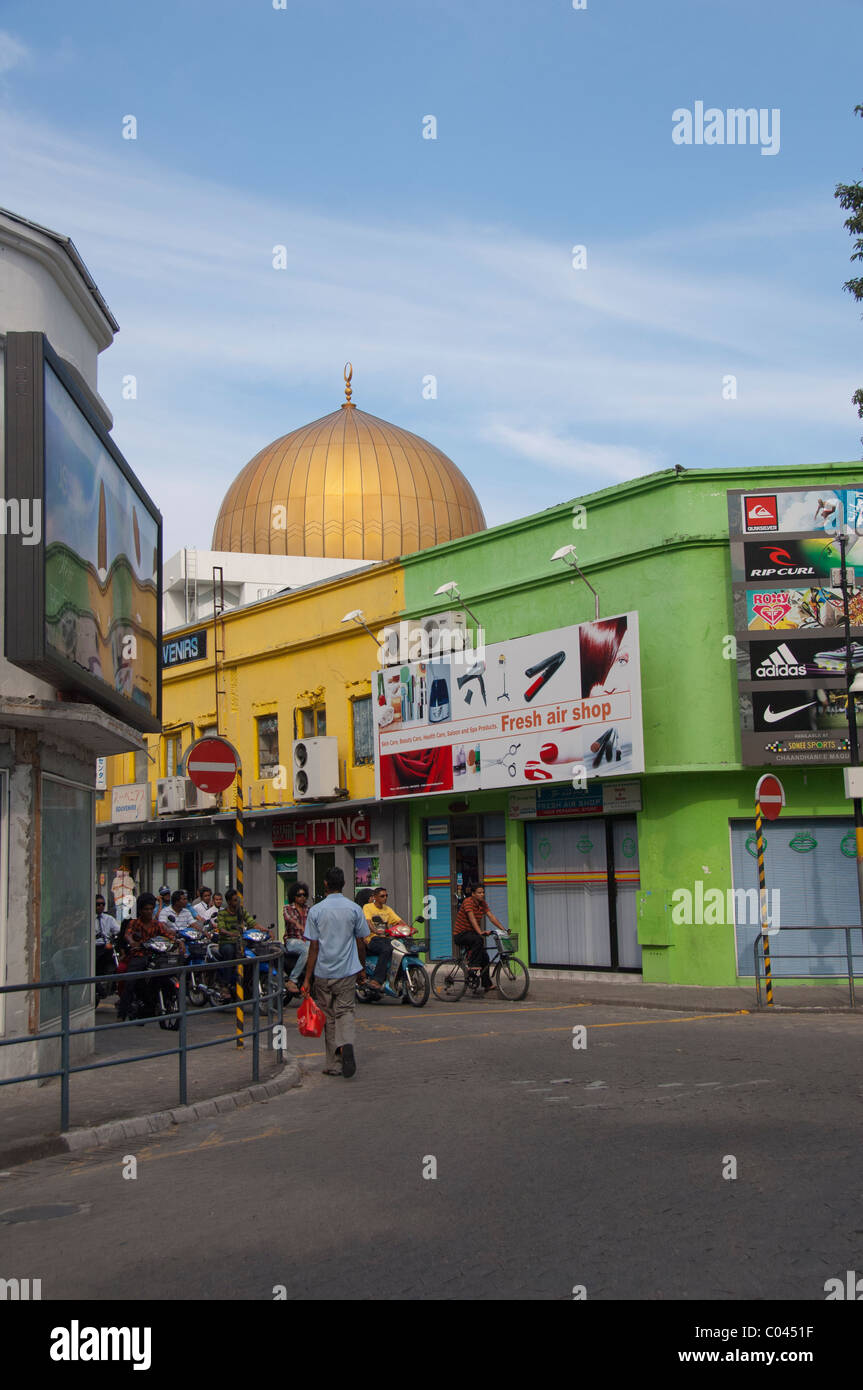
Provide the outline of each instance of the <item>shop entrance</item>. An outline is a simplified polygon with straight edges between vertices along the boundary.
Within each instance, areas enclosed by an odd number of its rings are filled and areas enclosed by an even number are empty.
[[[636,818],[599,816],[527,824],[527,852],[530,961],[538,966],[624,971],[641,969],[641,949],[637,940],[636,896],[640,885]]]
[[[335,864],[335,851],[314,851],[314,874],[313,897],[314,902],[321,901],[326,895],[324,880],[326,874]]]
[[[471,815],[429,819],[425,823],[426,892],[433,902],[435,910],[430,922],[430,957],[435,960],[452,953],[452,924],[463,897],[479,882],[484,883],[490,910],[508,926],[507,903],[505,834],[505,817],[501,814]]]

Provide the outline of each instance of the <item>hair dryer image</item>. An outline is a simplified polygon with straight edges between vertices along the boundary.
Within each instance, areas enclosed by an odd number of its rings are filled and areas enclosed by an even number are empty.
[[[484,705],[487,704],[484,680],[485,662],[476,662],[464,675],[457,678],[458,688],[462,689],[467,683],[474,680],[478,682]],[[465,694],[465,702],[469,704],[474,691],[470,690]]]

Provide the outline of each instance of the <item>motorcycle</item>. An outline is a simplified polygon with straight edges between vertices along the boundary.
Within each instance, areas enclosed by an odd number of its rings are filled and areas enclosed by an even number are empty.
[[[244,958],[250,962],[260,957],[270,956],[279,946],[278,940],[262,929],[256,927],[244,929],[243,934]],[[259,995],[262,1009],[266,1014],[271,1006],[275,1009],[278,974],[276,959],[261,959],[259,967]],[[250,998],[253,979],[253,971],[250,963],[244,972],[244,992]],[[285,990],[285,1001],[291,998]]]
[[[127,990],[131,989],[132,995],[124,1012],[128,1018],[143,1023],[146,1019],[165,1014],[170,1016],[159,1018],[159,1028],[176,1031],[179,1027],[179,997],[180,981],[179,976],[159,975],[150,980],[142,978],[126,985]],[[183,953],[171,950],[172,944],[166,937],[154,936],[145,943],[145,957],[142,965],[135,959],[132,965],[132,974],[138,967],[150,972],[185,963]]]
[[[209,1003],[212,1007],[221,1003],[221,992],[216,980],[216,970],[202,970],[202,964],[211,962],[221,965],[214,952],[212,934],[204,927],[185,926],[177,929],[177,934],[183,941],[186,947],[188,962],[193,968],[186,972],[186,983],[187,999],[192,1006],[198,1008]]]
[[[95,993],[97,1005],[117,989],[116,977],[118,969],[119,959],[114,940],[107,942],[96,941],[95,973],[101,977],[95,987]]]
[[[386,995],[417,1007],[423,1007],[428,1000],[430,992],[429,976],[418,957],[420,952],[428,949],[428,939],[415,938],[416,925],[409,927],[398,927],[386,928],[386,934],[393,943],[394,948],[387,974],[387,978],[381,990],[375,990],[366,982],[356,982],[356,1001],[363,1003],[379,1003]],[[425,917],[421,915],[415,919],[415,924],[427,925]],[[374,925],[383,925],[381,917],[372,917]]]

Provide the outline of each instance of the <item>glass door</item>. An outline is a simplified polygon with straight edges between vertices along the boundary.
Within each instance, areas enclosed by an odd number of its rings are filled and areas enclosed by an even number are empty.
[[[313,894],[314,902],[320,902],[326,895],[324,880],[326,874],[335,864],[335,851],[314,851],[314,881]]]

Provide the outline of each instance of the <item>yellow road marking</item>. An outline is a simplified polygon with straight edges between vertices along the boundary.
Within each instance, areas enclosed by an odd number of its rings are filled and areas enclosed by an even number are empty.
[[[662,1024],[670,1024],[694,1021],[707,1021],[714,1019],[736,1017],[750,1014],[749,1010],[744,1009],[723,1013],[718,1013],[661,1019],[638,1020],[589,1024],[584,1026],[589,1029],[647,1026]],[[497,1030],[480,1033],[450,1035],[398,1042],[396,1046],[426,1045],[441,1042],[495,1036],[500,1036]],[[569,1031],[569,1026],[558,1026],[550,1028],[522,1030],[522,1034],[555,1031]],[[297,1054],[300,1058],[323,1056],[323,1052]]]
[[[208,1136],[197,1145],[181,1150],[166,1148],[161,1153],[151,1145],[139,1150],[134,1156],[140,1161],[146,1160],[152,1162],[168,1157],[183,1156],[198,1153],[207,1148],[225,1147],[253,1142],[283,1134],[290,1134],[302,1132],[299,1128],[285,1131],[277,1125],[255,1135],[224,1140],[214,1133]],[[83,1172],[91,1172],[107,1168],[117,1168],[117,1158],[100,1163],[95,1163],[82,1159],[78,1161],[69,1169],[73,1176]]]

